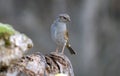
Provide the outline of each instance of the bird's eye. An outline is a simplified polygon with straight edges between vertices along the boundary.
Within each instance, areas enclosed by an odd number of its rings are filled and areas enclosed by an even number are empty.
[[[63,19],[68,19],[65,17],[63,17]]]

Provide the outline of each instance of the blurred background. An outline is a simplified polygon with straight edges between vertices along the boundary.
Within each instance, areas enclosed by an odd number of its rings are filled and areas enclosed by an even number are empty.
[[[34,48],[33,48],[29,51],[29,55],[30,54],[34,52],[39,51],[44,54],[51,53],[49,52],[55,51],[56,45],[52,40],[50,34],[50,27],[53,22],[60,13],[68,13],[70,16],[72,21],[67,25],[69,32],[70,42],[72,46],[77,53],[76,55],[70,55],[70,54],[66,48],[65,53],[68,56],[72,63],[74,70],[75,76],[119,76],[120,74],[120,61],[119,56],[120,58],[120,24],[120,0],[0,0],[0,22],[5,23],[11,24],[14,28],[22,33],[24,33],[32,39],[34,43]]]

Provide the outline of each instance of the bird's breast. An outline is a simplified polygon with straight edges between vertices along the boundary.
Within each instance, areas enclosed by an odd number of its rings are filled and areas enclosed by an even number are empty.
[[[63,45],[66,41],[64,38],[64,33],[66,30],[66,24],[62,23],[56,23],[58,24],[53,24],[51,27],[52,39],[59,45]]]

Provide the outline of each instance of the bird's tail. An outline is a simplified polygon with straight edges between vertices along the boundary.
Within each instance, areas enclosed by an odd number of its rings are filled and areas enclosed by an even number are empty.
[[[76,53],[72,48],[70,44],[67,44],[66,46],[70,52],[72,54],[76,54]]]

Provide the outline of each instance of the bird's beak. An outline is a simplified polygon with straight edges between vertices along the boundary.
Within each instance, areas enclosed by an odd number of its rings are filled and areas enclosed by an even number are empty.
[[[69,17],[68,19],[69,23],[71,20]]]

